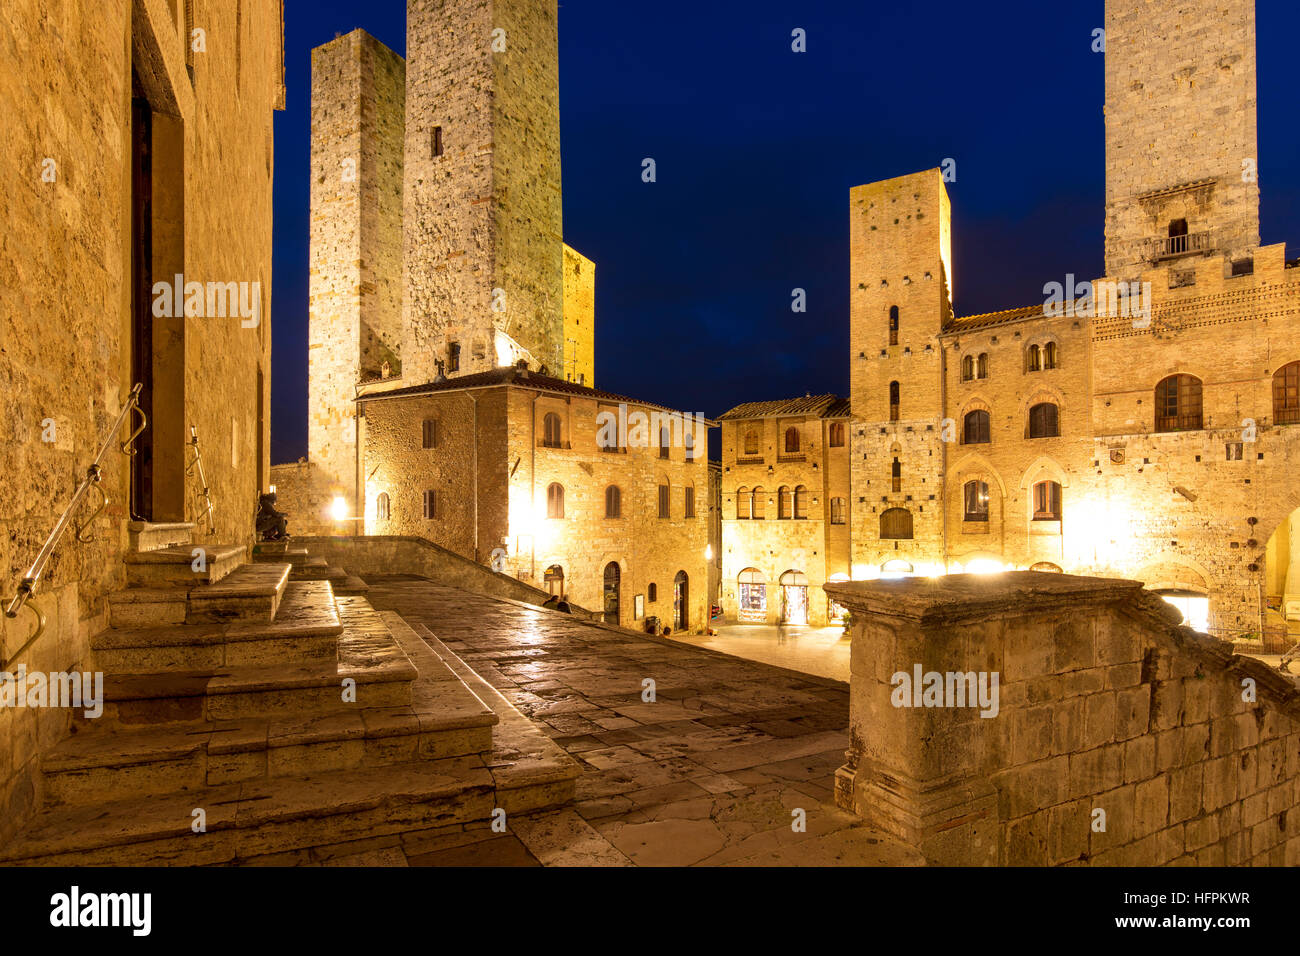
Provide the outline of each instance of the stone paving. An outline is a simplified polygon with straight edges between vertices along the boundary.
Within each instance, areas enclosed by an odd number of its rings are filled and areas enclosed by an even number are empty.
[[[672,640],[693,646],[706,648],[730,655],[847,683],[849,678],[851,642],[843,627],[780,626],[776,625],[724,625],[716,628],[716,635],[673,635]]]
[[[487,823],[318,849],[315,860],[325,865],[533,866],[540,865],[920,865],[916,852],[835,807],[830,786],[847,746],[848,690],[845,684],[636,633],[581,622],[566,615],[476,595],[409,576],[369,578],[369,599],[377,609],[397,611],[418,633],[426,627],[583,765],[575,802],[563,809],[509,819],[507,833],[493,833]],[[800,809],[806,815],[806,830],[798,833],[792,825]],[[654,681],[655,701],[642,700],[646,680]]]

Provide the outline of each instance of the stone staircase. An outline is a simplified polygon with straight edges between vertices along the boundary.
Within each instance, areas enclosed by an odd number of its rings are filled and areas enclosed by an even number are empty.
[[[78,713],[70,736],[42,756],[42,807],[16,840],[0,849],[0,863],[15,865],[129,865],[238,863],[340,841],[487,820],[497,807],[516,814],[568,801],[579,767],[432,635],[420,637],[397,614],[379,614],[362,595],[336,595],[335,583],[349,580],[292,546],[262,547],[248,564],[242,547],[206,547],[206,561],[195,562],[195,548],[179,539],[189,531],[180,525],[141,527],[126,561],[129,587],[109,597],[110,628],[92,638],[96,669],[104,673],[103,714],[94,720]]]
[[[291,567],[291,580],[330,581],[336,594],[343,595],[365,594],[369,586],[360,578],[350,574],[344,569],[331,566],[325,558],[311,556],[308,548],[290,542],[265,542],[254,546],[253,557],[254,562],[277,563],[288,563]]]

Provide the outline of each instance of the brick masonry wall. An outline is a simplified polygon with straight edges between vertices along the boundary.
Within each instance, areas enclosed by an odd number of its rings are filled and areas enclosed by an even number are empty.
[[[935,582],[873,582],[831,586],[836,598],[859,612],[853,633],[849,762],[837,774],[837,802],[921,847],[931,862],[942,865],[1293,865],[1300,861],[1300,697],[1291,680],[1253,659],[1233,655],[1230,646],[1171,623],[1178,614],[1135,582],[1022,572],[994,579],[955,575]],[[913,673],[917,664],[925,671],[999,673],[999,710],[989,719],[970,707],[895,707],[896,672]]]
[[[154,108],[153,278],[160,282],[178,272],[195,282],[260,282],[260,324],[244,329],[238,316],[161,319],[155,325],[156,408],[150,425],[160,474],[182,475],[192,423],[202,443],[220,542],[251,541],[253,506],[267,476],[271,302],[272,111],[282,98],[281,5],[275,0],[247,0],[242,5],[196,0],[194,23],[206,31],[208,52],[187,57],[183,22],[171,21],[172,5],[107,0],[92,6],[15,0],[0,8],[0,50],[10,68],[0,73],[0,95],[9,135],[0,140],[0,210],[7,225],[0,247],[0,384],[6,397],[6,441],[0,443],[0,576],[8,598],[65,506],[130,388],[132,63],[142,70]],[[120,558],[126,546],[128,459],[111,452],[104,461],[103,487],[111,501],[85,545],[65,534],[35,600],[48,619],[44,635],[12,665],[46,673],[87,667],[90,635],[106,626],[105,595],[125,583]],[[7,838],[39,802],[39,755],[66,735],[71,716],[61,709],[0,709],[0,840]],[[166,519],[193,515],[196,478],[156,481],[156,516]],[[29,636],[34,618],[26,614],[13,621],[0,617],[0,644],[7,659]],[[41,441],[47,418],[56,422],[55,441]],[[46,159],[53,160],[54,182],[43,180]]]

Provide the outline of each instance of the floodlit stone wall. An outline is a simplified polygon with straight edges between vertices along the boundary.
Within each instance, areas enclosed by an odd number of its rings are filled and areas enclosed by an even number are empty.
[[[831,594],[855,612],[851,665],[850,752],[836,779],[836,802],[918,847],[933,865],[1295,865],[1300,859],[1300,696],[1291,680],[1252,658],[1234,656],[1229,645],[1175,624],[1179,613],[1132,581],[1017,571],[1009,574],[830,585]]]

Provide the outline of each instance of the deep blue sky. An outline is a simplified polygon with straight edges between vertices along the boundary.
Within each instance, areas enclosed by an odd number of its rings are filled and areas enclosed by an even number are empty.
[[[560,9],[560,65],[565,240],[597,263],[597,386],[714,416],[737,403],[826,390],[846,394],[848,382],[848,189],[856,185],[957,161],[953,198],[955,298],[959,315],[1034,303],[1048,280],[1101,275],[1104,180],[1103,57],[1091,52],[1091,32],[1103,22],[1103,0],[902,3],[750,0],[563,0]],[[277,463],[306,455],[310,49],[360,26],[400,53],[405,47],[405,0],[288,0],[286,14],[287,110],[276,115],[272,451]],[[1258,0],[1259,118],[1263,242],[1300,244],[1300,126],[1295,105],[1294,38],[1300,34],[1300,7],[1291,0]],[[796,286],[808,290],[808,314],[792,315],[789,295]],[[808,53],[791,53],[791,30],[807,30]],[[658,183],[641,182],[641,160],[657,159]]]

